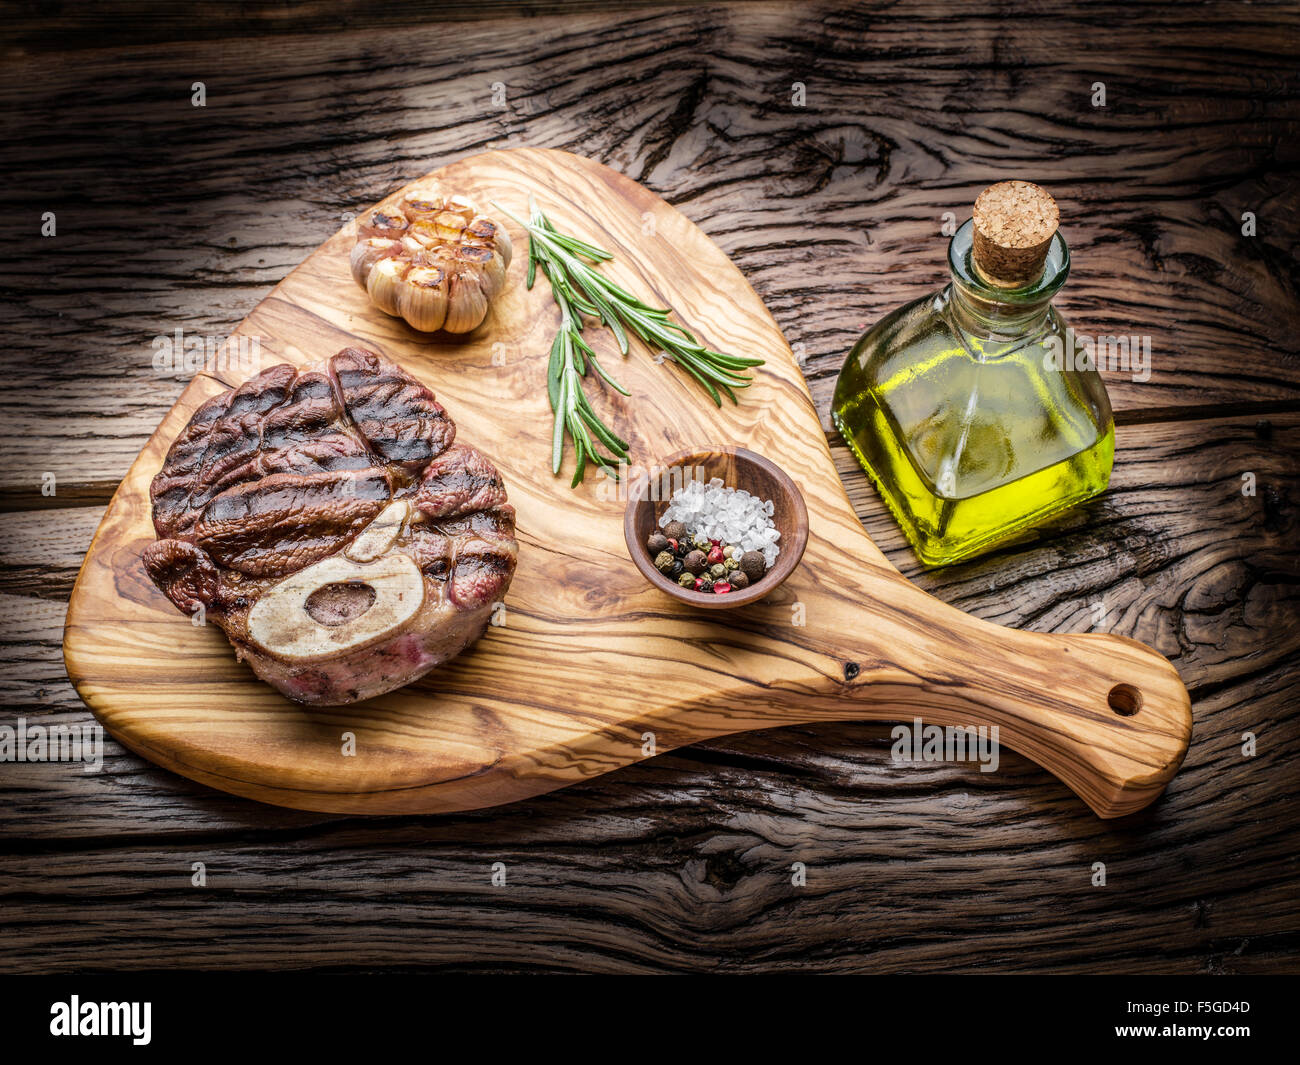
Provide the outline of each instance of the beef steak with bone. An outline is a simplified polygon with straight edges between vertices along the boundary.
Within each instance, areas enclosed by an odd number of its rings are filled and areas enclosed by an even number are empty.
[[[157,540],[143,551],[150,578],[178,609],[192,616],[202,607],[259,677],[302,704],[334,705],[370,698],[411,682],[471,644],[486,630],[494,603],[506,593],[516,565],[515,516],[496,468],[481,452],[454,441],[456,426],[428,389],[391,362],[370,351],[348,347],[318,371],[279,364],[201,405],[172,446],[150,489]]]

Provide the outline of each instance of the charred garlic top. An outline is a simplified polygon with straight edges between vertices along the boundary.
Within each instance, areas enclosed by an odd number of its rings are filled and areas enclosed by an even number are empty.
[[[430,186],[411,191],[394,205],[375,208],[361,218],[351,258],[352,276],[368,293],[374,305],[389,315],[400,317],[421,332],[465,333],[475,328],[485,319],[490,301],[501,291],[511,258],[511,241],[500,224],[479,213],[470,200]]]

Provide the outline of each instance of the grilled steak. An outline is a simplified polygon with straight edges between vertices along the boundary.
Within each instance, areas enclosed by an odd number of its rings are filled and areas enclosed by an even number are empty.
[[[257,675],[297,702],[320,705],[342,704],[375,696],[407,684],[464,649],[485,631],[494,604],[509,587],[515,566],[514,512],[497,469],[480,451],[455,441],[456,426],[429,390],[392,363],[370,351],[348,348],[333,357],[324,371],[302,371],[280,364],[200,406],[172,446],[150,489],[157,541],[144,550],[144,564],[151,579],[180,611],[216,622]]]

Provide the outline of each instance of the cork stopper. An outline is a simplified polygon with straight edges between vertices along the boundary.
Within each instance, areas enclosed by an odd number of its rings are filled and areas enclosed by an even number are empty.
[[[1020,287],[1034,282],[1041,274],[1048,250],[1059,225],[1059,210],[1052,196],[1039,186],[1025,181],[1014,180],[997,183],[985,189],[976,200],[973,212],[973,258],[981,276],[998,287]]]

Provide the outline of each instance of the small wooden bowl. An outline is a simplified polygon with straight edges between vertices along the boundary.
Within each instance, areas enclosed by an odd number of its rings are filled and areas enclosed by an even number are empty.
[[[768,459],[742,448],[718,446],[710,449],[679,452],[651,471],[650,490],[630,498],[625,514],[624,535],[631,559],[648,581],[672,597],[702,609],[717,610],[731,609],[762,599],[782,583],[799,564],[808,539],[808,518],[803,498],[791,478]],[[656,569],[645,545],[648,537],[659,528],[658,520],[667,508],[672,490],[682,485],[688,478],[708,480],[719,477],[727,487],[742,489],[774,504],[773,523],[781,535],[777,543],[779,550],[775,563],[762,579],[744,589],[723,594],[685,589]],[[683,474],[660,476],[663,472],[681,469]],[[655,492],[662,485],[668,490]]]

